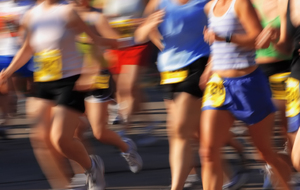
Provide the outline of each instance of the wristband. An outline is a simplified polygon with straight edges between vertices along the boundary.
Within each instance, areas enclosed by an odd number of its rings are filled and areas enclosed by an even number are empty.
[[[229,43],[231,42],[232,34],[228,34],[230,35],[226,36],[225,40],[228,44]]]

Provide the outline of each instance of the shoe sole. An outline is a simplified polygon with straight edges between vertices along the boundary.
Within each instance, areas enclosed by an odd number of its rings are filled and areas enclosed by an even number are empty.
[[[138,170],[134,172],[132,170],[133,173],[137,173],[141,171],[143,167],[143,161],[141,157],[137,151],[135,151],[136,159],[137,160],[138,160],[137,164],[139,169]]]

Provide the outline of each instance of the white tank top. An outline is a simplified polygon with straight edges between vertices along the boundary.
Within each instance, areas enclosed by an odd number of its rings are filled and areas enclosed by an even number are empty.
[[[145,7],[145,0],[106,0],[103,11],[104,14],[109,17],[113,17],[113,20],[119,19],[117,20],[124,19],[140,18],[144,15],[143,14]]]
[[[233,43],[229,43],[216,41],[211,45],[212,61],[213,65],[212,70],[243,69],[255,65],[255,49],[251,49],[239,46]],[[213,12],[215,6],[218,1],[219,0],[215,0],[209,12],[208,17],[209,29],[213,30],[217,34],[222,37],[226,37],[229,34],[244,34],[246,33],[236,14],[234,7],[236,0],[232,0],[230,7],[224,15],[220,17],[216,17]]]
[[[61,55],[62,69],[62,78],[66,78],[72,76],[80,74],[82,66],[83,61],[82,57],[77,50],[77,47],[75,41],[76,33],[72,30],[67,27],[67,21],[69,5],[58,5],[53,7],[48,10],[44,9],[44,2],[32,9],[29,13],[29,22],[28,26],[31,33],[30,45],[33,49],[35,53],[54,50],[59,50]]]
[[[143,13],[146,6],[146,4],[145,0],[106,0],[104,5],[103,12],[108,18],[111,26],[115,29],[117,30],[121,37],[121,38],[125,38],[130,37],[131,39],[134,35],[134,31],[136,30],[137,26],[134,22],[143,17]]]

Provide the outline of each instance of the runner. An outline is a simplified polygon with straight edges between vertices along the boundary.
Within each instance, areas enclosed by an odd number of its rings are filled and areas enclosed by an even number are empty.
[[[146,42],[150,39],[160,50],[157,63],[158,69],[161,73],[161,82],[164,93],[165,104],[167,109],[167,127],[169,139],[169,158],[172,180],[171,189],[176,190],[183,189],[187,177],[193,166],[193,158],[191,142],[195,134],[198,133],[199,120],[202,92],[198,85],[200,77],[207,63],[210,50],[208,45],[204,42],[202,33],[204,27],[207,23],[207,18],[203,10],[206,1],[190,0],[191,1],[181,0],[174,1],[166,0],[151,0],[146,9],[146,14],[151,14],[157,10],[161,10],[149,16],[146,22],[136,31],[135,36],[136,41],[141,43]],[[163,19],[161,18],[166,15]]]
[[[5,1],[1,2],[0,9],[0,70],[7,68],[13,58],[17,52],[19,48],[19,43],[18,45],[20,34],[19,27],[19,23],[23,15],[27,11],[28,7],[26,3],[21,4],[14,1]],[[0,106],[2,110],[3,116],[3,121],[0,125],[1,125],[0,130],[1,131],[0,136],[6,137],[4,128],[10,118],[16,113],[17,109],[17,102],[16,91],[14,87],[12,78],[11,76],[5,84],[4,84],[2,89],[0,93]],[[28,63],[17,71],[16,74],[28,77],[33,73],[27,69],[29,63]]]
[[[35,57],[35,67],[34,78],[37,88],[35,103],[36,111],[36,124],[31,139],[34,143],[34,150],[38,160],[51,185],[55,188],[66,188],[60,185],[54,184],[51,178],[49,178],[52,168],[47,167],[43,162],[55,162],[62,159],[62,156],[75,161],[81,165],[85,170],[88,177],[88,190],[95,190],[104,189],[105,185],[104,176],[104,169],[102,160],[96,155],[89,156],[82,143],[73,137],[74,132],[79,122],[79,117],[84,111],[84,98],[82,94],[73,90],[76,81],[79,77],[81,73],[82,63],[82,58],[78,53],[76,48],[75,39],[77,32],[84,32],[90,36],[96,44],[102,45],[108,47],[117,46],[116,40],[108,40],[95,36],[80,18],[70,5],[61,5],[57,0],[46,0],[32,9],[26,15],[23,21],[27,36],[23,46],[14,58],[10,65],[0,76],[1,82],[7,80],[14,72],[28,61],[34,53]],[[56,165],[56,167],[61,167],[61,165]],[[62,166],[61,170],[65,170]]]
[[[274,43],[276,44],[279,38],[280,30],[280,24],[279,9],[280,5],[278,0],[253,0],[253,4],[260,19],[263,28],[270,28],[270,30],[274,31],[273,41],[268,48],[264,49],[260,49],[256,51],[256,63],[259,64],[260,69],[262,70],[269,79],[270,85],[272,91],[272,95],[273,101],[280,113],[280,119],[283,132],[283,135],[287,137],[287,119],[285,115],[286,94],[285,93],[285,83],[290,73],[291,63],[291,55],[286,55],[279,52],[275,49]],[[284,151],[279,152],[280,157],[290,164],[290,155]],[[271,184],[270,183],[270,175],[266,175],[264,186],[265,189],[270,188]],[[266,170],[266,174],[270,174],[267,169]],[[266,168],[269,168],[267,165]]]
[[[90,80],[91,88],[96,89],[90,92],[88,92],[85,99],[86,113],[92,127],[95,138],[101,142],[113,145],[117,147],[121,150],[123,156],[127,161],[132,172],[136,173],[142,169],[142,160],[137,152],[137,148],[134,142],[128,138],[122,138],[116,133],[107,128],[108,112],[108,104],[114,101],[115,89],[115,84],[110,73],[107,68],[108,66],[103,56],[103,52],[98,48],[89,43],[90,41],[86,35],[82,34],[78,42],[79,48],[84,56],[84,61],[86,72],[83,76],[91,74],[91,78],[96,77],[96,81]],[[88,24],[95,33],[98,33],[107,38],[119,38],[118,34],[111,29],[103,14],[100,13],[98,9],[91,7],[89,0],[82,0],[77,3],[76,7],[82,19]],[[79,78],[78,82],[80,82]]]
[[[150,59],[151,47],[148,42],[144,44],[136,45],[129,47],[111,51],[109,56],[113,58],[111,62],[110,70],[116,82],[117,87],[116,98],[118,105],[115,106],[120,114],[115,121],[111,121],[110,123],[121,123],[124,128],[118,133],[122,136],[126,136],[127,129],[131,128],[130,127],[133,113],[141,110],[142,92],[139,82],[143,73],[143,67],[149,63]],[[135,30],[141,22],[144,10],[149,0],[132,0],[128,1],[118,0],[105,0],[103,12],[109,20],[111,25],[121,36],[124,39],[132,37]],[[141,144],[150,145],[157,140],[149,136],[144,136],[143,139],[139,139],[137,142],[141,141]],[[155,127],[150,125],[145,128],[150,130]],[[152,121],[149,117],[148,121]],[[144,142],[148,141],[148,143]]]
[[[284,162],[280,160],[272,149],[271,139],[275,108],[271,100],[271,92],[269,91],[268,82],[261,70],[257,68],[255,61],[255,41],[262,29],[252,4],[249,0],[216,0],[208,3],[205,7],[205,11],[209,19],[209,27],[204,31],[205,41],[211,44],[212,56],[212,62],[208,66],[201,79],[204,82],[208,80],[208,76],[213,72],[206,86],[201,116],[200,149],[202,168],[202,181],[204,190],[217,189],[222,189],[223,179],[222,173],[220,149],[226,141],[228,132],[235,119],[245,122],[249,127],[249,131],[253,142],[264,160],[273,167],[278,180],[283,189],[290,189],[288,182],[290,174],[290,172]]]
[[[300,171],[300,136],[298,132],[299,127],[300,123],[299,116],[300,111],[299,100],[299,79],[300,81],[299,72],[299,50],[300,46],[299,31],[300,23],[298,17],[300,14],[299,8],[300,6],[300,2],[292,0],[280,0],[280,13],[281,23],[280,38],[277,44],[276,43],[276,48],[282,52],[288,54],[293,52],[291,74],[286,83],[287,104],[286,105],[286,115],[288,118],[288,131],[289,140],[291,144],[291,157],[293,165],[298,172]],[[262,32],[257,41],[258,41],[257,46],[260,47],[270,42],[271,37],[273,34],[272,30],[267,29]]]

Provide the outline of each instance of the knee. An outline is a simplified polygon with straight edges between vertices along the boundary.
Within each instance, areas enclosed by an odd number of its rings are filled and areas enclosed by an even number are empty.
[[[194,134],[192,130],[186,127],[189,127],[187,126],[182,122],[177,122],[176,124],[175,122],[173,126],[169,126],[171,127],[170,132],[171,132],[171,136],[174,138],[183,139],[188,139],[192,138]]]
[[[212,145],[206,145],[208,146],[203,145],[205,146],[201,146],[199,152],[200,158],[201,156],[201,161],[204,162],[211,162],[216,163],[217,160],[220,159],[220,148],[217,147]]]
[[[39,130],[33,130],[30,136],[30,140],[33,147],[34,148],[47,148],[51,147],[51,142],[49,133],[45,132],[47,131]]]
[[[104,139],[107,135],[106,136],[107,130],[107,129],[103,127],[99,127],[99,129],[95,131],[93,131],[94,135],[95,138],[99,141],[105,140]]]
[[[60,152],[65,152],[63,151],[69,148],[68,146],[69,142],[68,144],[68,140],[66,137],[65,139],[63,135],[55,134],[56,135],[51,135],[50,139],[51,141],[51,142],[56,150]]]

